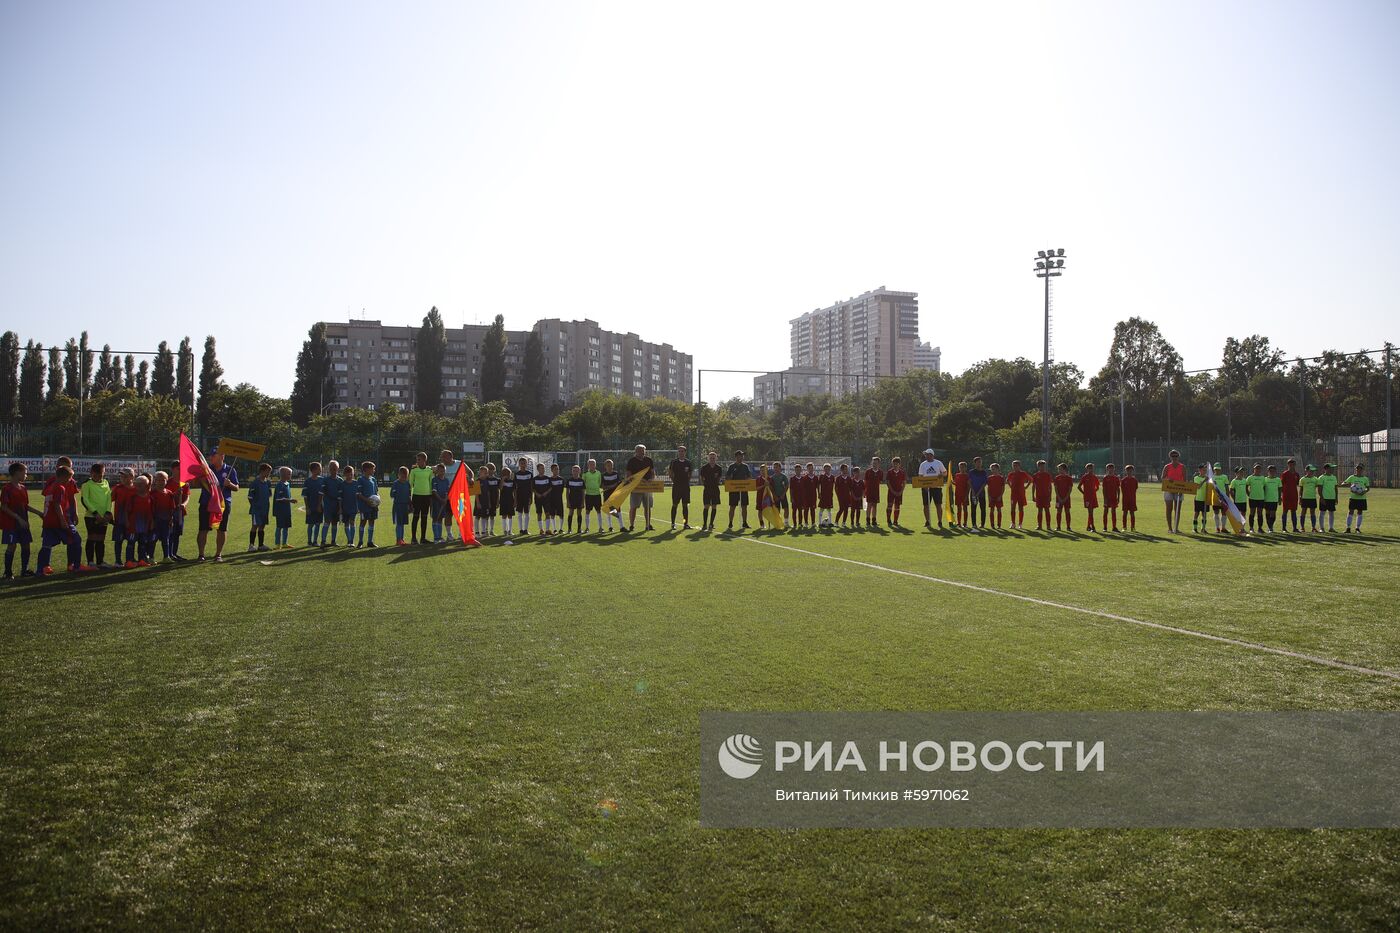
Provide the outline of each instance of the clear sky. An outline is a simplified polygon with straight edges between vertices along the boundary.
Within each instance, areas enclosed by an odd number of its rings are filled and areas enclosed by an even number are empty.
[[[1158,321],[1192,367],[1216,365],[1224,336],[1263,332],[1291,354],[1400,341],[1394,270],[1400,249],[1400,4],[1392,2],[1022,3],[613,2],[379,3],[0,2],[0,325],[51,345],[87,327],[96,342],[132,350],[213,332],[229,379],[288,393],[296,352],[312,322],[362,316],[415,325],[433,304],[454,324],[504,316],[519,329],[543,316],[586,317],[691,351],[698,367],[770,369],[787,365],[789,318],[879,285],[920,292],[922,336],[943,347],[945,369],[956,372],[987,356],[1040,356],[1041,290],[1031,271],[1035,249],[1065,247],[1069,261],[1056,296],[1055,355],[1094,372],[1105,358],[1114,321],[1136,313]],[[706,379],[706,398],[750,392],[743,379]]]

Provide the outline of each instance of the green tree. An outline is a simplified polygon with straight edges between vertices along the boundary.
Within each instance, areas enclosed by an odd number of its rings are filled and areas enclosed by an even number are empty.
[[[503,315],[498,314],[493,322],[487,329],[484,335],[481,348],[480,385],[481,398],[485,402],[503,399],[505,394],[505,355],[507,344]]]
[[[223,369],[217,358],[215,338],[210,334],[205,340],[199,380],[199,393],[196,414],[198,423],[207,429],[211,426],[208,420],[209,412],[209,404],[206,400],[216,391],[226,388],[222,378],[224,373]]]
[[[976,364],[957,378],[963,397],[971,401],[982,401],[992,412],[992,421],[996,428],[1009,428],[1027,411],[1027,399],[1039,392],[1042,382],[1040,368],[1028,359],[1018,358],[1014,360],[990,359]]]
[[[266,396],[250,384],[241,383],[230,389],[221,383],[199,396],[208,422],[201,422],[209,433],[247,438],[261,438],[269,435],[285,433],[291,422],[291,410],[289,400]]]
[[[82,331],[78,341],[79,377],[77,381],[77,391],[73,393],[75,398],[80,398],[92,393],[93,371],[95,359],[95,354],[91,348],[87,331]]]
[[[175,359],[167,341],[162,340],[158,346],[151,378],[151,391],[154,395],[166,397],[175,397]]]
[[[1272,350],[1268,336],[1252,335],[1241,340],[1230,337],[1225,342],[1222,357],[1222,363],[1218,376],[1223,383],[1226,391],[1239,391],[1250,385],[1256,376],[1265,373],[1278,373],[1283,369],[1284,353],[1280,350]]]
[[[64,393],[64,375],[59,347],[55,346],[48,348],[47,382],[46,402],[52,402]]]
[[[136,388],[136,368],[133,354],[127,354],[124,359],[123,376],[123,384],[125,388],[135,390]]]
[[[177,370],[176,393],[177,401],[187,409],[195,407],[194,378],[194,359],[190,337],[184,337],[179,345],[176,362]]]
[[[321,413],[324,406],[335,399],[335,385],[333,379],[331,353],[326,335],[326,326],[324,322],[319,322],[311,327],[298,355],[295,380],[290,399],[292,420],[301,427],[307,425],[311,418]]]
[[[65,390],[71,398],[78,398],[82,389],[81,380],[81,362],[79,345],[77,339],[69,338],[64,349]]]
[[[21,362],[18,389],[18,412],[21,423],[32,426],[40,424],[42,418],[45,371],[42,345],[36,344],[31,340],[26,343],[24,354]]]
[[[440,411],[443,397],[443,368],[447,346],[445,327],[440,313],[434,305],[424,318],[417,336],[415,364],[416,375],[415,410],[436,412]]]
[[[524,354],[522,383],[518,390],[515,408],[518,420],[522,423],[536,423],[544,417],[547,399],[545,393],[547,376],[544,358],[542,341],[538,330],[532,330],[527,338]]]
[[[142,360],[138,369],[135,385],[136,391],[140,397],[147,397],[151,394],[149,390],[150,370],[150,365],[147,360]]]
[[[1090,390],[1102,398],[1117,397],[1121,383],[1124,390],[1135,401],[1146,401],[1163,393],[1168,382],[1178,377],[1182,370],[1182,361],[1179,353],[1162,335],[1156,324],[1139,317],[1132,317],[1115,325],[1114,337],[1107,362],[1090,383]]]
[[[109,343],[104,345],[99,357],[95,375],[89,384],[92,393],[112,390],[112,357]]]
[[[19,370],[21,355],[18,337],[14,331],[6,331],[0,338],[0,424],[14,423],[18,416],[18,396]]]

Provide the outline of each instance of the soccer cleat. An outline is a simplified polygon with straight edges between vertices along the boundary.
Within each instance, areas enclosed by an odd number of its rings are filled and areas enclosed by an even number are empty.
[[[11,580],[15,579],[14,574],[8,571],[3,574],[3,580]]]
[[[137,566],[142,568],[151,566],[149,562],[143,559],[137,562]]]
[[[28,569],[25,569],[21,571],[20,577],[23,578],[32,577],[36,576],[36,571]]]
[[[53,574],[53,568],[50,566],[45,566],[40,571],[41,575],[45,576],[49,576]]]
[[[137,566],[136,562],[129,560],[123,565],[125,569],[135,569]]]

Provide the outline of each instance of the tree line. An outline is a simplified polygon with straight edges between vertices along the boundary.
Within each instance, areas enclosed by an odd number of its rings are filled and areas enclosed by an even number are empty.
[[[78,396],[86,398],[87,414],[114,431],[172,431],[189,425],[191,405],[205,433],[251,438],[407,434],[484,440],[489,446],[528,449],[622,449],[639,440],[660,448],[694,443],[698,430],[707,447],[743,448],[758,456],[828,452],[916,451],[930,439],[943,450],[1031,452],[1041,447],[1041,375],[1039,363],[1022,358],[984,360],[958,375],[920,371],[872,381],[843,399],[822,395],[784,399],[766,413],[742,397],[699,406],[668,399],[643,400],[595,389],[581,393],[567,407],[551,409],[545,402],[545,368],[537,334],[525,347],[522,385],[505,387],[506,332],[499,314],[484,336],[480,377],[481,398],[469,397],[444,412],[442,372],[447,342],[441,316],[434,309],[425,316],[417,347],[416,412],[390,405],[330,412],[325,400],[334,398],[332,359],[323,323],[311,327],[298,355],[294,389],[287,400],[267,395],[248,383],[227,386],[212,336],[207,338],[196,384],[189,338],[173,352],[164,341],[150,368],[105,348],[89,354],[87,333],[48,350],[7,331],[0,340],[0,422],[59,428],[76,426]],[[1104,442],[1125,422],[1128,439],[1301,436],[1371,433],[1385,426],[1387,392],[1393,391],[1394,375],[1377,356],[1330,350],[1310,359],[1291,358],[1262,335],[1225,339],[1219,366],[1204,372],[1185,372],[1180,355],[1154,324],[1139,317],[1117,323],[1108,358],[1091,377],[1072,363],[1054,363],[1051,374],[1052,441],[1057,450]]]

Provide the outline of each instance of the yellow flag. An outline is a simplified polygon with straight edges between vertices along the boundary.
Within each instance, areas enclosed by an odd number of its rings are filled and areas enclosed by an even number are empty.
[[[762,511],[762,517],[767,524],[774,529],[780,531],[785,528],[785,523],[781,512],[774,506],[770,505]]]
[[[634,474],[618,486],[604,504],[604,512],[610,512],[616,509],[620,509],[627,499],[628,495],[642,482],[646,475],[646,471],[642,470]]]
[[[954,503],[954,497],[955,487],[950,474],[944,486],[944,517],[947,522],[951,523],[955,520]]]

